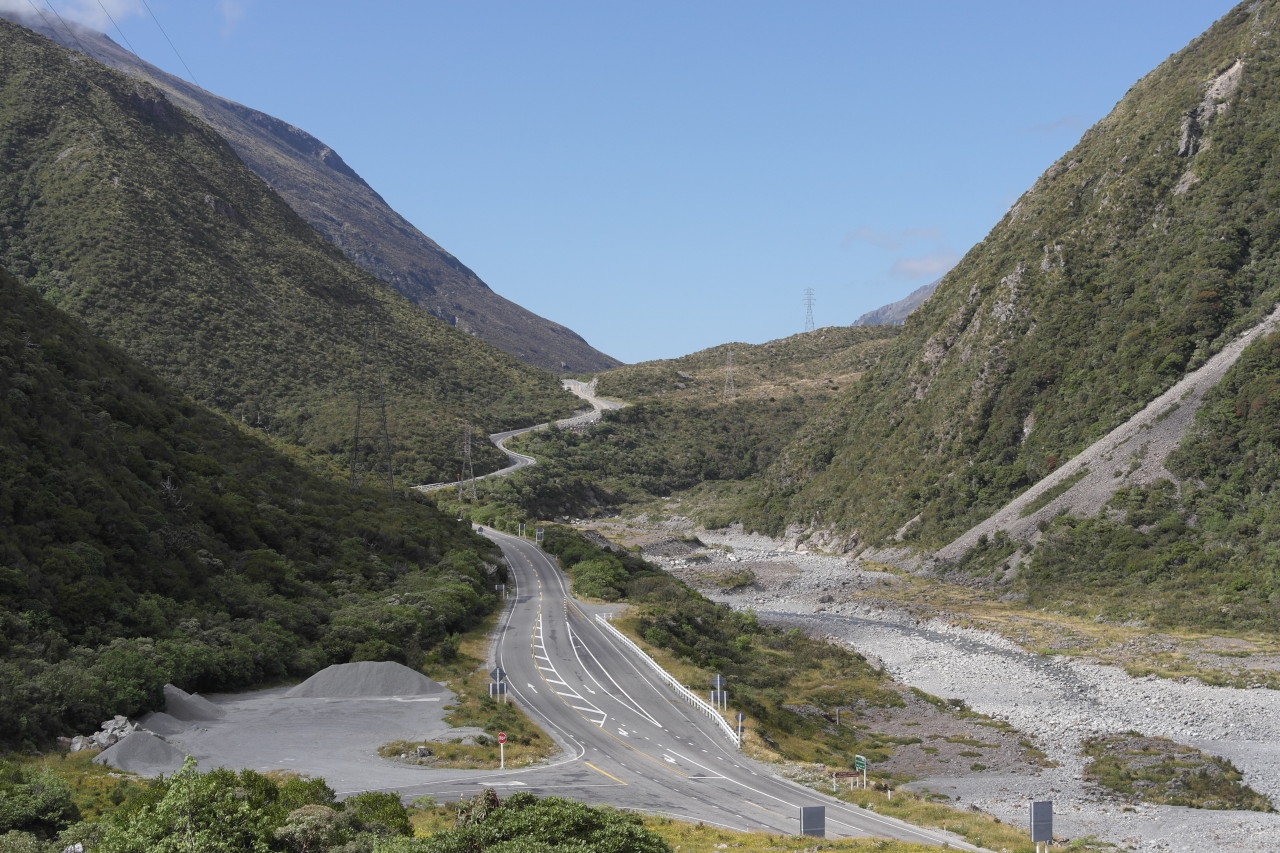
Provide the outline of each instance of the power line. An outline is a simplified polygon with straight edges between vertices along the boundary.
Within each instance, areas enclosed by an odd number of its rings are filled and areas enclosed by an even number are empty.
[[[194,75],[174,43],[159,21],[147,0],[142,0],[144,6],[166,39],[184,67],[187,71],[189,79],[196,85],[200,86]]]
[[[58,19],[69,38],[73,41],[80,52],[85,53],[84,49],[79,40],[56,9],[46,0],[46,6],[54,15]],[[46,26],[52,31],[56,32],[56,28],[52,25],[39,9],[32,4],[33,6],[40,15]],[[32,1],[28,0],[29,4]]]
[[[119,25],[103,3],[102,0],[98,0],[98,4],[104,13],[111,22],[115,29],[131,52],[138,56],[138,54],[123,32]]]
[[[55,31],[55,29],[46,17],[40,7],[35,4],[34,0],[28,0],[28,3],[44,23],[46,27],[52,31]]]

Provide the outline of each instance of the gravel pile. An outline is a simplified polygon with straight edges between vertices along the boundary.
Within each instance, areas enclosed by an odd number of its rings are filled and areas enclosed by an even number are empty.
[[[166,684],[163,689],[166,713],[170,718],[182,721],[206,721],[220,719],[223,715],[223,710],[208,700],[198,695],[190,694],[171,684]]]
[[[172,773],[182,766],[185,756],[182,752],[155,734],[144,730],[138,730],[93,758],[94,762],[137,774],[149,776]]]
[[[442,686],[416,671],[400,663],[366,661],[353,663],[331,665],[288,691],[285,698],[361,698],[426,696],[438,694],[443,690]]]
[[[842,600],[840,593],[894,582],[891,576],[862,571],[850,559],[790,551],[769,538],[726,531],[697,531],[707,545],[729,546],[730,551],[708,548],[704,553],[712,564],[791,564],[772,578],[756,569],[759,582],[752,587],[709,595],[733,606],[754,609],[762,618],[833,639],[883,663],[899,681],[942,697],[963,699],[972,709],[1009,722],[1033,740],[1059,767],[1027,767],[1025,773],[969,775],[925,780],[919,785],[951,796],[1015,824],[1026,823],[1029,799],[1049,799],[1055,802],[1055,833],[1066,838],[1093,836],[1136,850],[1184,853],[1255,851],[1263,839],[1280,840],[1280,815],[1126,803],[1082,783],[1081,739],[1095,733],[1132,731],[1167,738],[1231,760],[1244,773],[1245,782],[1280,805],[1280,692],[1263,689],[1240,690],[1149,677],[1133,679],[1120,669],[1066,657],[1033,654],[996,634],[919,618],[903,611]],[[657,560],[679,575],[687,562],[669,558]],[[664,523],[677,530],[680,519]]]

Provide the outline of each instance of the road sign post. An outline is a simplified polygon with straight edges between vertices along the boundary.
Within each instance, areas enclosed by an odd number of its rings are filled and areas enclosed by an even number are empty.
[[[500,769],[505,769],[505,744],[507,737],[504,732],[500,732],[497,737],[500,748]]]
[[[800,818],[801,830],[802,835],[818,837],[825,837],[825,806],[802,806]]]
[[[492,696],[501,696],[504,703],[506,702],[507,690],[505,670],[500,666],[496,666],[490,672],[492,682],[489,686],[489,694]]]
[[[536,527],[535,530],[535,543],[541,544],[544,540],[544,527]]]
[[[1046,853],[1053,838],[1052,824],[1053,820],[1053,801],[1033,801],[1030,805],[1030,839],[1036,846],[1036,852],[1040,853],[1042,842]]]
[[[717,673],[711,680],[711,702],[717,707],[723,709],[727,708],[728,693],[725,689],[727,686],[727,678],[722,675]]]
[[[861,772],[862,789],[867,789],[867,759],[861,754],[854,755],[854,769]]]

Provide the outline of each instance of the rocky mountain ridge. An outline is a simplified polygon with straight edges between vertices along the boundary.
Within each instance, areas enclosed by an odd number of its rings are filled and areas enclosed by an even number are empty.
[[[0,265],[195,399],[287,444],[300,445],[352,472],[377,468],[424,483],[444,479],[458,459],[457,443],[468,423],[490,432],[570,413],[576,405],[551,373],[527,365],[428,314],[344,257],[251,172],[221,136],[146,82],[125,76],[8,21],[0,20],[0,220]],[[476,466],[503,461],[496,449],[482,448]]]
[[[0,17],[6,17],[60,44],[159,88],[174,105],[195,115],[218,131],[250,168],[278,192],[293,209],[351,259],[427,311],[460,330],[476,336],[530,364],[555,372],[589,372],[617,366],[621,362],[594,349],[572,330],[537,315],[493,292],[477,275],[396,212],[334,150],[304,131],[266,114],[215,95],[148,64],[101,33],[59,18],[56,27],[32,14],[0,9]]]

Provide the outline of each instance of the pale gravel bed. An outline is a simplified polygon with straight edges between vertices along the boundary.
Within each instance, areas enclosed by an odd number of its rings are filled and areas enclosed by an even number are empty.
[[[953,626],[940,620],[921,622],[908,613],[847,602],[816,603],[820,595],[876,584],[884,576],[860,571],[851,559],[791,551],[775,539],[726,531],[695,531],[704,543],[730,546],[731,552],[709,549],[703,553],[713,562],[790,562],[801,571],[777,589],[711,596],[738,608],[751,608],[766,619],[801,627],[844,643],[884,665],[899,681],[941,697],[962,699],[974,710],[1009,722],[1031,738],[1060,767],[1028,769],[1026,776],[981,775],[926,780],[928,786],[1015,824],[1026,824],[1029,799],[1052,799],[1055,804],[1055,835],[1070,838],[1094,836],[1134,850],[1208,853],[1263,850],[1280,839],[1280,815],[1146,805],[1126,806],[1081,783],[1080,740],[1091,733],[1133,731],[1174,740],[1232,760],[1252,787],[1280,804],[1280,692],[1263,689],[1232,689],[1149,677],[1133,678],[1117,667],[1028,652],[995,633]],[[680,519],[667,523],[678,530]]]

